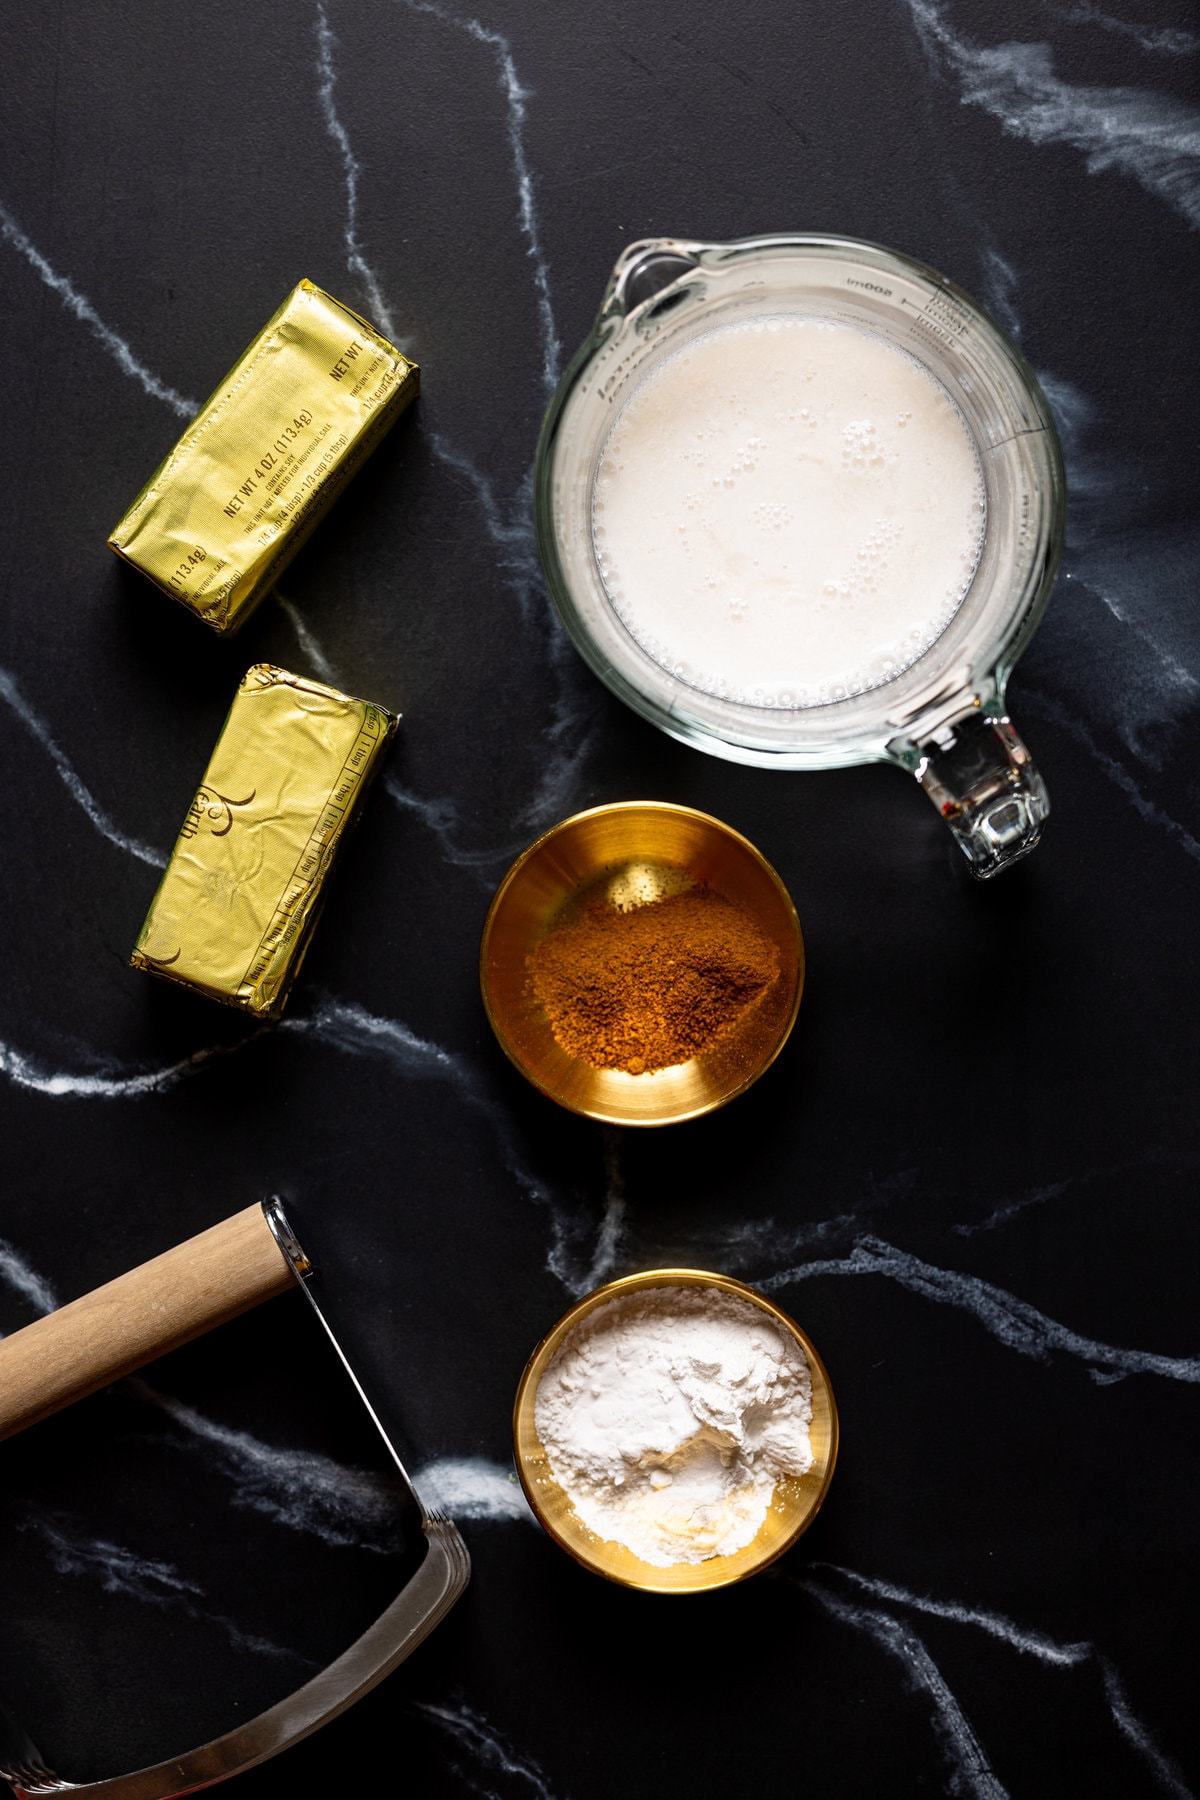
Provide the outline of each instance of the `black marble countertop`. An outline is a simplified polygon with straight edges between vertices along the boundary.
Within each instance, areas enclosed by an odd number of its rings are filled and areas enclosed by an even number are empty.
[[[470,1591],[429,1642],[360,1708],[232,1787],[240,1797],[349,1791],[531,1800],[720,1795],[1183,1796],[1200,1776],[1190,1670],[1196,1602],[1196,926],[1200,865],[1194,256],[1200,211],[1200,37],[1184,0],[858,0],[853,4],[452,5],[419,0],[153,7],[75,0],[0,22],[2,868],[0,872],[0,1329],[8,1330],[269,1193],[286,1195],[320,1264],[339,1330],[410,1456],[420,1490],[458,1518],[475,1559]],[[1009,694],[1055,803],[1043,846],[1000,882],[978,887],[917,786],[887,767],[792,776],[737,767],[669,742],[598,686],[564,638],[540,581],[530,525],[530,465],[542,410],[624,244],[655,233],[719,239],[784,228],[853,234],[907,250],[977,294],[1020,341],[1051,397],[1066,448],[1072,502],[1063,577]],[[282,1300],[4,1448],[0,1469],[0,1696],[76,1780],[178,1747],[303,1679],[394,1576],[385,1490],[300,1300]],[[822,1517],[773,1574],[703,1599],[655,1599],[611,1587],[572,1564],[532,1523],[511,1475],[509,1409],[525,1356],[570,1300],[610,1274],[677,1261],[769,1283],[826,1358],[842,1411],[843,1455]],[[489,894],[516,848],[573,809],[633,796],[688,802],[735,824],[779,867],[806,927],[810,979],[793,1040],[756,1089],[707,1121],[662,1132],[606,1131],[560,1112],[523,1084],[489,1035],[476,985],[477,942]],[[190,413],[301,275],[369,314],[420,360],[424,392],[240,637],[221,643],[111,556],[104,538]],[[240,673],[254,660],[277,661],[403,710],[401,734],[346,857],[285,1020],[271,1031],[129,970],[127,955]]]

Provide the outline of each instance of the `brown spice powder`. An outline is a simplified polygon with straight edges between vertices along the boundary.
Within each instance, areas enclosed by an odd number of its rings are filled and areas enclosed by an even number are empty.
[[[590,902],[578,920],[549,931],[528,958],[532,989],[563,1049],[596,1067],[638,1074],[679,1064],[712,1047],[779,977],[779,950],[748,914],[716,892],[700,887],[625,911],[602,900]]]

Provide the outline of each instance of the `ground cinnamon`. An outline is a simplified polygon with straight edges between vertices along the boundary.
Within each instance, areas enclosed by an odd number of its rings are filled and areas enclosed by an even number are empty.
[[[638,1074],[682,1063],[713,1046],[779,977],[779,950],[748,914],[716,892],[700,887],[624,911],[601,899],[589,903],[579,918],[548,932],[528,959],[532,987],[562,1048],[596,1067]]]

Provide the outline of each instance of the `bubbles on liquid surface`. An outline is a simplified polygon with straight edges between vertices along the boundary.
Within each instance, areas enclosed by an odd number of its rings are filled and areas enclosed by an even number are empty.
[[[882,469],[889,460],[897,460],[897,453],[888,451],[875,423],[868,419],[851,421],[843,429],[842,470]]]
[[[855,327],[794,316],[746,321],[717,329],[650,371],[619,414],[600,458],[593,494],[593,546],[604,590],[632,636],[671,676],[719,697],[769,709],[825,705],[894,680],[930,650],[960,605],[978,564],[987,514],[978,457],[961,414],[931,374],[909,354]]]

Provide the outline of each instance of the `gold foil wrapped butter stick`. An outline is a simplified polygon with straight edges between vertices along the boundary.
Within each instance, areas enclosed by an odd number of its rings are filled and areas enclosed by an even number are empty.
[[[301,281],[204,406],[107,540],[110,547],[222,635],[242,625],[342,487],[417,393],[420,371],[364,320],[308,281]]]
[[[303,957],[319,911],[324,880],[397,720],[381,707],[266,664],[253,666],[243,679],[137,941],[131,964],[262,1017],[278,1017]]]

